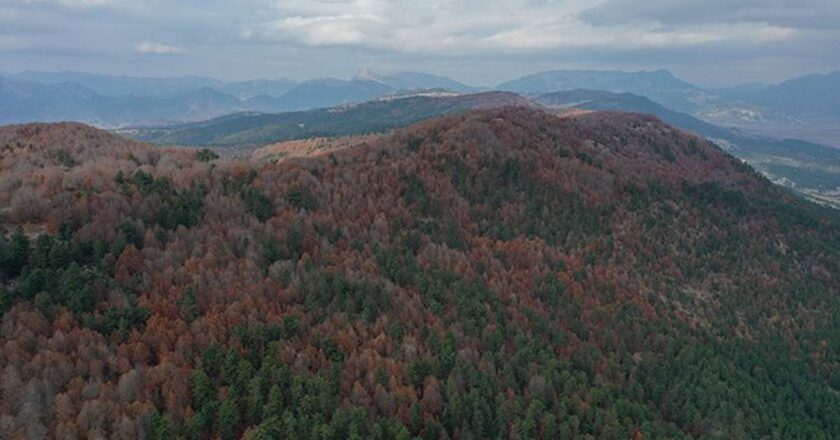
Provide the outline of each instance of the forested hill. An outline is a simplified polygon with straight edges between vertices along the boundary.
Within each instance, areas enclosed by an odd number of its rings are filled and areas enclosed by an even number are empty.
[[[216,159],[205,151],[143,149],[84,155],[85,138],[102,139],[93,129],[68,129],[66,144],[38,144],[39,136],[0,137],[0,205],[4,232],[0,245],[0,371],[0,438],[447,439],[508,438],[743,438],[828,439],[840,437],[840,229],[836,215],[786,193],[710,143],[645,116],[601,112],[564,118],[528,108],[503,108],[436,119],[326,155],[270,163]]]
[[[474,109],[483,109],[510,106],[533,106],[530,101],[516,94],[505,92],[486,92],[470,94],[454,94],[443,92],[421,92],[404,96],[394,96],[353,104],[321,109],[270,114],[266,113],[237,113],[205,121],[160,128],[140,128],[125,131],[132,136],[144,141],[173,145],[209,145],[220,146],[263,145],[275,142],[316,137],[352,135],[384,132],[413,124],[428,118],[459,113]]]

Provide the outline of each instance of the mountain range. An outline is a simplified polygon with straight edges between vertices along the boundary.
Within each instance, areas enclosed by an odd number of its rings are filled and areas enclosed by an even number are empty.
[[[463,93],[483,90],[440,76],[410,72],[383,75],[364,69],[349,80],[326,78],[296,82],[286,79],[227,82],[204,77],[149,78],[65,72],[58,73],[28,72],[0,75],[0,124],[34,121],[76,120],[104,127],[144,126],[197,121],[242,111],[276,112],[314,109],[364,101],[400,92],[428,89],[441,89]],[[689,114],[710,123],[776,138],[795,138],[840,147],[840,116],[837,103],[840,98],[840,73],[805,76],[774,85],[756,84],[725,89],[705,89],[682,80],[665,70],[646,72],[596,71],[550,71],[527,76],[503,83],[490,89],[533,95],[580,89],[627,93],[644,96],[670,109]],[[210,89],[218,93],[214,98],[210,97]],[[203,95],[205,100],[196,100],[196,94]]]
[[[840,116],[837,104],[840,100],[840,72],[821,75],[808,75],[774,85],[766,84],[756,84],[720,90],[702,88],[679,79],[666,70],[648,72],[592,71],[554,71],[539,73],[501,84],[496,88],[533,95],[578,89],[599,90],[617,93],[631,93],[644,96],[670,109],[689,114],[703,120],[720,126],[736,128],[755,134],[781,139],[803,139],[840,148]]]
[[[329,137],[383,132],[415,123],[425,119],[476,109],[532,105],[528,99],[510,92],[485,92],[470,94],[459,94],[433,91],[407,94],[330,108],[272,114],[258,113],[238,113],[200,122],[174,125],[166,127],[134,128],[122,129],[117,132],[142,140],[159,144],[228,147],[247,145],[260,146],[275,142],[316,137]]]
[[[809,75],[782,82],[774,85],[766,84],[756,84],[745,87],[739,87],[718,91],[722,96],[729,99],[745,101],[777,111],[802,117],[814,116],[814,115],[840,118],[840,71],[822,75]]]
[[[162,125],[179,122],[197,121],[242,111],[278,112],[311,109],[363,101],[402,91],[439,88],[463,92],[475,89],[447,78],[426,74],[404,72],[387,75],[377,75],[367,71],[363,71],[349,81],[332,78],[315,79],[297,83],[287,80],[263,80],[227,82],[201,77],[157,78],[100,75],[72,72],[52,73],[34,72],[0,75],[0,124],[40,121],[80,121],[102,127],[121,127],[135,125]]]
[[[711,99],[711,95],[698,87],[677,78],[665,69],[649,72],[591,71],[554,71],[538,73],[500,84],[497,89],[527,94],[538,94],[579,89],[598,90],[613,92],[628,92],[647,97],[669,108],[679,111],[692,112],[701,107],[703,102]]]

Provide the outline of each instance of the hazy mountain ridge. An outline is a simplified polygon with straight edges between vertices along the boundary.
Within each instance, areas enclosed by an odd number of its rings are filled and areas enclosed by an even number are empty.
[[[402,72],[386,75],[371,74],[369,78],[359,77],[348,80],[331,78],[315,79],[298,83],[288,80],[262,80],[227,82],[201,77],[154,78],[102,75],[73,72],[24,72],[16,74],[0,74],[0,123],[45,122],[69,120],[84,122],[103,127],[118,127],[134,125],[157,125],[213,118],[224,114],[245,111],[275,112],[304,110],[365,101],[395,92],[442,88],[455,91],[467,91],[473,88],[441,76],[409,72]]]
[[[212,120],[161,128],[125,129],[124,133],[144,141],[178,145],[225,146],[249,145],[260,146],[281,141],[311,137],[328,137],[382,132],[412,124],[428,118],[475,109],[499,107],[512,105],[525,106],[531,105],[528,100],[516,94],[503,92],[482,92],[484,93],[448,96],[406,96],[388,97],[356,104],[323,109],[273,114],[249,113],[229,115]]]
[[[644,96],[672,110],[690,114],[713,124],[725,127],[736,127],[756,134],[779,139],[796,138],[834,146],[840,148],[840,117],[837,112],[840,100],[840,74],[808,75],[773,85],[756,84],[720,90],[707,90],[681,80],[667,71],[639,72],[604,71],[550,71],[531,75],[499,85],[497,88],[531,94],[540,94],[578,89],[601,90],[617,93],[627,92]]]
[[[645,96],[670,108],[680,111],[694,111],[709,94],[696,86],[677,78],[665,69],[656,71],[627,72],[617,71],[550,71],[538,73],[500,84],[496,88],[502,90],[507,90],[521,93],[536,94],[578,89],[601,90],[612,92],[628,92]]]
[[[802,137],[811,138],[803,127],[811,126],[813,130],[830,131],[830,123],[837,120],[840,74],[809,75],[774,85],[756,84],[717,90],[706,90],[682,80],[665,70],[633,72],[611,71],[546,71],[499,84],[495,89],[528,94],[538,94],[578,89],[633,93],[647,97],[673,110],[689,113],[719,125],[731,125],[769,133],[783,125],[788,133],[796,133],[797,124],[802,127]],[[91,74],[74,72],[27,72],[0,75],[10,81],[51,86],[68,83],[77,84],[106,97],[117,98],[131,96],[141,97],[172,98],[209,87],[237,98],[242,102],[227,111],[253,110],[269,112],[303,110],[368,100],[399,91],[423,89],[444,89],[459,92],[473,92],[482,90],[442,76],[412,72],[381,74],[363,68],[355,77],[348,80],[326,78],[297,82],[282,79],[227,82],[201,77],[151,78]],[[83,115],[100,113],[95,103],[76,102]],[[71,119],[85,117],[68,113],[58,115]],[[136,120],[124,122],[130,126],[148,122]],[[833,133],[821,138],[815,135],[820,141],[835,138]],[[168,119],[171,115],[165,114],[152,123]],[[48,117],[33,113],[32,118]],[[206,113],[213,114],[217,109],[208,109]]]
[[[140,77],[124,75],[108,75],[69,71],[59,72],[25,71],[13,74],[4,74],[8,79],[20,82],[48,85],[55,85],[67,83],[74,83],[85,87],[101,95],[116,97],[133,95],[138,96],[152,96],[162,98],[171,97],[208,87],[220,87],[224,82],[212,78],[197,76],[190,76],[163,78],[149,77]]]
[[[730,99],[744,101],[770,108],[777,111],[798,116],[810,116],[817,115],[832,116],[840,119],[840,71],[819,75],[821,74],[807,75],[789,80],[773,85],[763,85],[743,88],[725,89],[719,93]]]
[[[31,83],[21,83],[0,77],[0,119],[6,123],[19,123],[35,121],[51,122],[73,120],[106,127],[111,127],[136,124],[160,124],[168,122],[205,119],[244,109],[243,101],[208,87],[186,92],[173,97],[135,96],[131,95],[116,97],[102,95],[86,87],[73,83],[61,83],[46,85]]]
[[[230,113],[253,111],[272,113],[324,108],[376,99],[384,96],[425,89],[437,89],[468,93],[480,90],[442,76],[409,72],[382,75],[364,68],[352,79],[321,78],[297,83],[286,80],[259,80],[227,83],[202,77],[167,78],[136,78],[120,76],[102,76],[70,72],[56,73],[27,72],[0,77],[0,115],[0,123],[67,120],[83,121],[104,127],[167,125],[213,118]],[[753,84],[729,89],[706,90],[679,79],[666,70],[633,72],[609,71],[549,71],[523,77],[497,86],[498,90],[510,90],[534,96],[552,92],[583,89],[633,93],[650,98],[672,110],[685,113],[722,127],[731,127],[766,137],[781,139],[805,139],[815,143],[840,146],[840,126],[835,109],[840,98],[838,74],[805,76],[776,85]],[[208,88],[230,95],[210,98]],[[19,83],[20,79],[39,80],[47,84]],[[201,90],[205,95],[205,102],[191,95]]]

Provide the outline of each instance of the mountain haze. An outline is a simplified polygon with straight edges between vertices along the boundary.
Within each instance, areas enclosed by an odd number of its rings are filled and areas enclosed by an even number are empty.
[[[140,77],[121,75],[105,75],[71,71],[57,72],[25,71],[20,73],[3,75],[8,79],[20,82],[47,85],[58,85],[70,83],[85,87],[98,94],[114,97],[133,95],[134,96],[152,96],[162,98],[170,97],[208,87],[219,87],[223,82],[209,77],[191,76],[164,78]]]
[[[296,82],[283,79],[228,82],[202,77],[152,78],[92,74],[75,72],[27,72],[0,75],[0,123],[70,120],[90,123],[104,127],[122,127],[136,125],[162,125],[206,119],[241,111],[282,112],[314,109],[365,101],[392,94],[434,89],[468,93],[482,90],[442,76],[412,72],[381,74],[366,68],[350,79],[324,78]],[[804,139],[813,143],[840,146],[840,132],[837,128],[838,116],[835,111],[838,92],[837,74],[803,76],[775,85],[756,84],[720,90],[707,90],[684,81],[665,70],[635,72],[609,71],[546,71],[506,82],[495,88],[533,96],[546,93],[584,89],[635,94],[646,97],[672,110],[688,114],[718,126],[735,127],[752,134],[780,139]],[[189,112],[173,111],[179,107],[174,101],[190,99],[184,96],[208,88],[229,95],[225,106],[189,106]],[[9,93],[9,89],[26,89],[23,101],[20,90]],[[66,89],[77,89],[78,93],[67,93]]]
[[[163,125],[181,122],[191,122],[243,111],[277,112],[306,110],[366,101],[399,92],[429,89],[444,89],[452,91],[469,91],[474,89],[445,77],[421,73],[405,72],[383,75],[368,71],[349,80],[331,78],[317,79],[297,83],[289,80],[262,80],[227,82],[201,77],[153,78],[89,74],[76,72],[62,72],[56,73],[27,71],[15,74],[0,75],[0,124],[39,121],[47,122],[68,120],[84,122],[104,127],[121,127],[133,125]]]
[[[681,80],[664,70],[646,72],[596,71],[551,71],[538,73],[500,84],[496,88],[520,93],[537,94],[578,89],[600,90],[619,93],[628,92],[647,97],[677,111],[692,111],[697,109],[706,92],[691,84]]]
[[[800,116],[816,116],[824,117],[829,116],[840,120],[840,71],[826,74],[819,74],[803,76],[773,85],[760,85],[752,87],[731,89],[722,91],[724,95],[731,99],[741,100],[770,108],[777,111]]]

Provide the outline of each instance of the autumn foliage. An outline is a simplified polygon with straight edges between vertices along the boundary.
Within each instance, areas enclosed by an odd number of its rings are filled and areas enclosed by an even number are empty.
[[[0,392],[0,438],[455,438],[835,438],[840,436],[840,291],[840,222],[837,215],[791,196],[712,144],[641,115],[598,113],[562,118],[533,109],[505,108],[431,120],[390,135],[328,149],[322,155],[277,161],[222,159],[188,150],[158,149],[71,123],[0,128]]]

